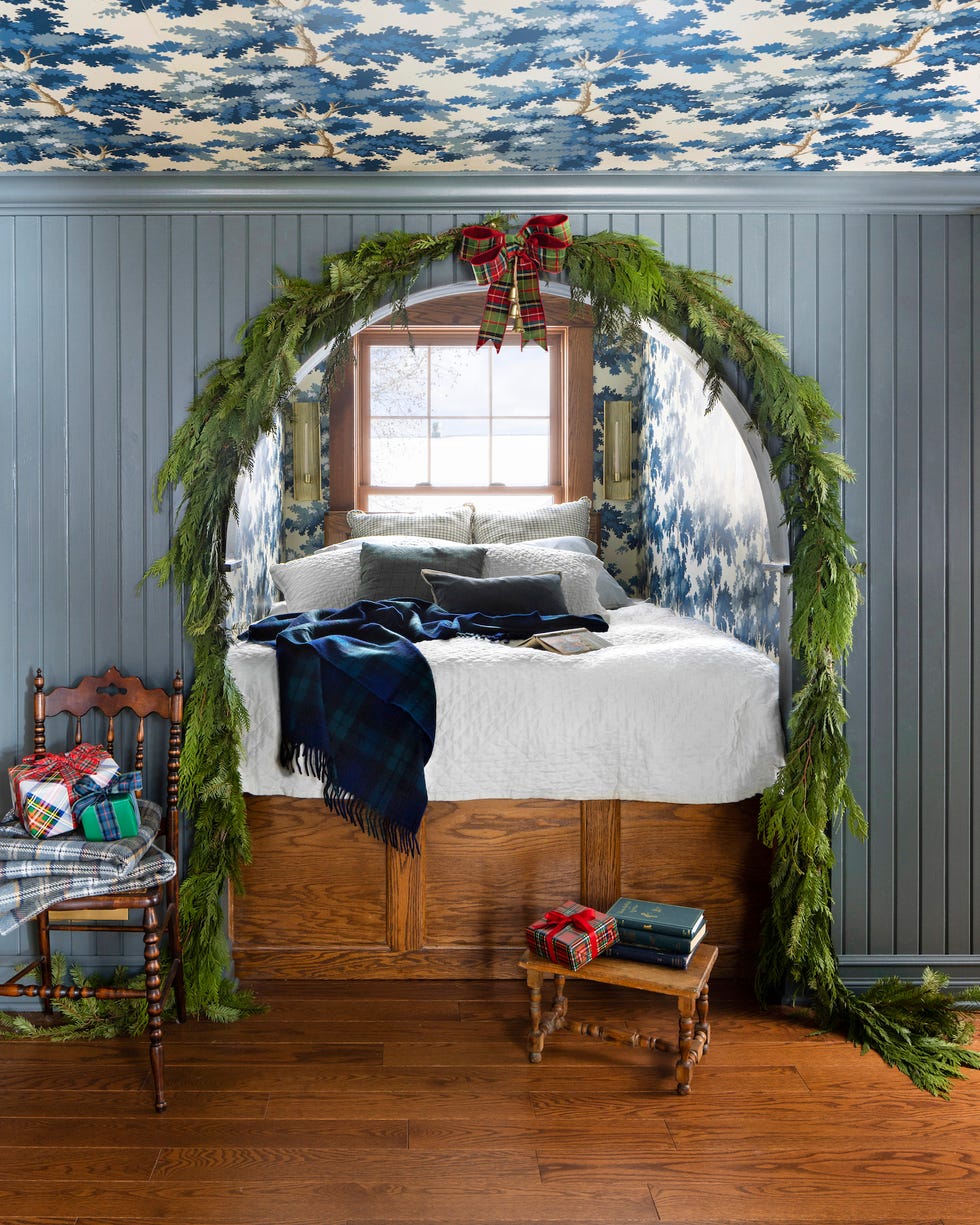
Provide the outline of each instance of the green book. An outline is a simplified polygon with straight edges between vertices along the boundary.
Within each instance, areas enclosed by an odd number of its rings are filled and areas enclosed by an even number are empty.
[[[620,943],[631,946],[657,950],[668,953],[690,954],[706,935],[706,927],[703,921],[689,938],[668,935],[660,932],[630,927],[617,922],[618,939]]]
[[[704,915],[701,909],[624,897],[620,897],[608,910],[608,914],[616,919],[618,926],[632,929],[652,931],[689,939],[704,921]]]

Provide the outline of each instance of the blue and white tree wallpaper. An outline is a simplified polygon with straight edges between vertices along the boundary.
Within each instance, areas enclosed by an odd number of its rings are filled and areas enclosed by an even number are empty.
[[[640,378],[642,401],[638,456],[639,512],[638,585],[651,600],[685,615],[697,617],[776,657],[779,643],[779,594],[776,574],[761,567],[772,558],[766,510],[758,476],[735,422],[720,403],[707,412],[702,380],[690,364],[660,340],[650,338],[645,347]]]
[[[0,0],[0,169],[123,171],[550,171],[979,169],[980,160],[980,0],[532,0],[514,5],[478,0]]]
[[[283,512],[283,430],[277,426],[272,432],[261,437],[256,445],[250,472],[240,475],[236,489],[237,515],[228,523],[226,558],[235,560],[237,567],[228,574],[232,597],[228,618],[229,627],[239,630],[266,615],[278,595],[269,572],[270,565],[279,559]]]

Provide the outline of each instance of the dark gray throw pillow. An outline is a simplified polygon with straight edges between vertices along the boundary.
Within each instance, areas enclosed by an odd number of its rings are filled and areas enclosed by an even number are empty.
[[[481,576],[486,549],[481,546],[446,543],[420,545],[376,543],[366,541],[360,546],[358,599],[382,600],[396,598],[414,598],[430,600],[430,590],[420,574],[424,567],[451,573],[476,577]]]
[[[490,578],[471,578],[424,569],[422,575],[431,590],[433,601],[448,612],[457,613],[479,612],[493,614],[527,613],[560,614],[569,612],[561,588],[561,575],[557,573],[505,576]]]

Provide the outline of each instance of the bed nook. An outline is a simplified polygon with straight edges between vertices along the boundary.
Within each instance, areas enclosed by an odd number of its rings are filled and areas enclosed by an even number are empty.
[[[419,424],[391,412],[375,426],[345,420],[343,397],[357,395],[355,378],[328,398],[319,384],[318,355],[299,372],[296,397],[318,405],[317,436],[274,438],[239,491],[238,569],[234,573],[236,629],[266,613],[290,614],[412,594],[384,568],[395,558],[442,557],[436,571],[452,570],[450,545],[464,554],[462,581],[440,589],[487,600],[492,582],[556,575],[564,605],[572,617],[599,618],[604,648],[570,659],[468,634],[415,644],[433,676],[436,734],[424,774],[427,799],[414,856],[369,835],[325,807],[320,778],[279,766],[280,712],[276,653],[261,642],[236,642],[227,659],[250,716],[240,765],[253,850],[242,896],[230,898],[229,922],[236,972],[244,977],[516,977],[525,924],[560,896],[602,908],[622,893],[703,907],[720,953],[716,976],[751,976],[769,887],[768,854],[757,839],[758,798],[780,765],[790,660],[778,633],[785,618],[786,535],[767,457],[732,392],[706,417],[702,380],[683,346],[651,333],[635,355],[599,350],[587,362],[588,395],[581,394],[583,339],[560,297],[549,296],[548,319],[566,325],[557,404],[547,405],[548,428],[493,405],[486,428],[429,402],[424,433],[431,464],[458,463],[485,434],[496,454],[539,453],[551,467],[536,497],[525,477],[515,498],[467,485],[455,499],[409,489],[392,456],[418,445]],[[629,498],[609,501],[603,460],[606,401],[629,404]],[[467,323],[483,297],[420,294],[411,325],[452,317]],[[295,465],[299,445],[323,459],[312,497],[298,501]],[[391,492],[361,463],[375,438],[389,455]],[[354,464],[345,464],[345,439],[354,441]],[[351,471],[368,477],[360,491],[351,485]],[[574,397],[567,374],[578,360]]]

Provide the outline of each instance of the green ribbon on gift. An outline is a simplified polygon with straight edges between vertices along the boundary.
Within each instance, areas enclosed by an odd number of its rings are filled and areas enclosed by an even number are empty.
[[[547,351],[547,325],[540,294],[539,277],[540,272],[556,274],[562,270],[565,249],[572,244],[571,227],[565,214],[534,216],[513,236],[489,226],[479,225],[463,227],[459,258],[473,266],[477,282],[489,286],[477,344],[478,349],[489,340],[499,352],[510,316],[515,284],[518,310],[514,328],[521,333],[521,348],[530,338]]]

